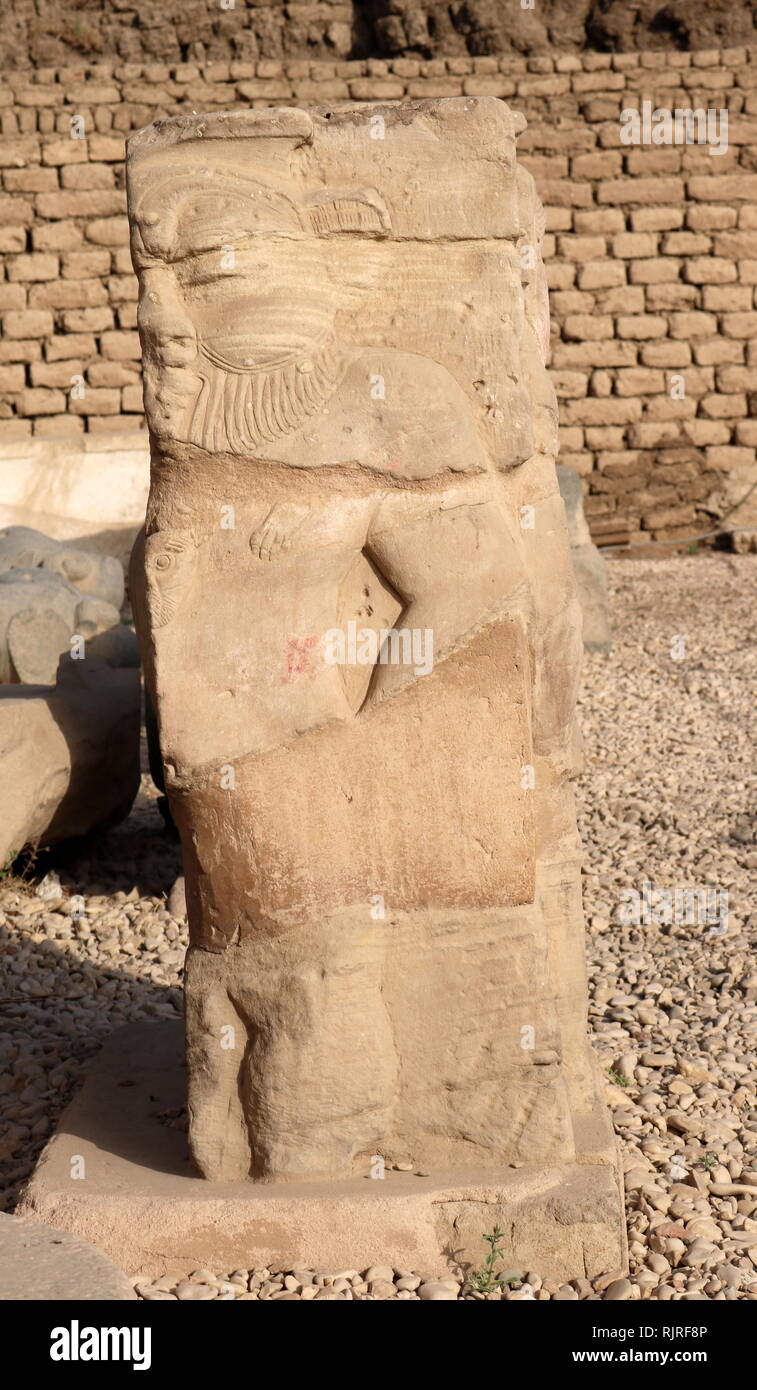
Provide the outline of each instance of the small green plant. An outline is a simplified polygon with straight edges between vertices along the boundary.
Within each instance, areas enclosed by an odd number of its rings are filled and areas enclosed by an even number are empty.
[[[0,882],[14,880],[23,885],[28,886],[29,877],[37,872],[37,863],[40,852],[36,844],[13,852],[0,867]],[[42,854],[48,852],[43,849]]]
[[[607,1069],[607,1075],[612,1083],[622,1088],[627,1088],[630,1080],[612,1068]]]
[[[12,871],[13,865],[17,856],[13,854],[0,866],[0,881],[2,881],[9,877]]]
[[[698,1161],[700,1166],[704,1168],[708,1171],[715,1167],[718,1161],[716,1155],[709,1152],[706,1152]]]
[[[698,553],[698,542],[694,542],[688,545],[688,553],[694,555]]]
[[[517,1272],[508,1272],[498,1275],[494,1273],[495,1265],[504,1258],[500,1246],[505,1235],[496,1224],[490,1233],[482,1233],[482,1238],[490,1247],[482,1268],[471,1273],[468,1277],[468,1283],[477,1292],[485,1294],[493,1292],[498,1288],[504,1285],[511,1285],[520,1281],[521,1275]]]

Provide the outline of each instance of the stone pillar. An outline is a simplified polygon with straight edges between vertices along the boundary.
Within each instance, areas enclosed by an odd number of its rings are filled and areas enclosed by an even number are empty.
[[[549,338],[541,206],[514,150],[524,120],[495,98],[468,98],[350,109],[264,110],[163,120],[129,139],[128,186],[153,473],[143,545],[136,561],[138,625],[158,720],[168,796],[182,838],[191,940],[186,976],[190,1149],[199,1173],[216,1180],[368,1177],[375,1159],[426,1171],[500,1175],[508,1165],[587,1176],[588,1221],[604,1222],[617,1248],[619,1213],[613,1141],[587,1040],[580,860],[572,793],[581,624],[555,467],[557,408],[544,363]]]

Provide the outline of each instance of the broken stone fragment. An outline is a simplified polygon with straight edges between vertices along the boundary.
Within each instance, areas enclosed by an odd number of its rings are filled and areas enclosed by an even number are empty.
[[[83,835],[97,827],[117,823],[129,813],[139,786],[140,677],[138,669],[115,669],[94,658],[77,663],[64,656],[55,687],[10,684],[0,687],[0,865],[8,865],[24,847],[47,846]]]

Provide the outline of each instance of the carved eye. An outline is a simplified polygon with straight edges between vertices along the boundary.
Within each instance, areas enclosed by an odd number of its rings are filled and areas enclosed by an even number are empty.
[[[166,570],[171,567],[173,561],[172,556],[165,552],[163,552],[157,556],[154,563],[157,569]]]

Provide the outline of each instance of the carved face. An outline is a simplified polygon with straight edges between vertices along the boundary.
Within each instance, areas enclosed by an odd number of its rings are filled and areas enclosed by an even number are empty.
[[[171,621],[191,583],[193,575],[192,562],[196,547],[190,533],[174,531],[161,531],[148,537],[145,544],[145,567],[147,602],[153,627],[162,628]]]
[[[201,170],[170,166],[148,178],[136,208],[134,259],[142,274],[139,320],[145,359],[145,404],[154,433],[190,442],[211,452],[251,453],[267,442],[291,433],[324,404],[339,380],[341,368],[333,329],[339,301],[333,270],[340,257],[333,238],[343,232],[383,236],[388,230],[388,215],[379,197],[370,190],[318,190],[299,199],[253,177],[242,164]]]

